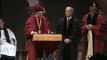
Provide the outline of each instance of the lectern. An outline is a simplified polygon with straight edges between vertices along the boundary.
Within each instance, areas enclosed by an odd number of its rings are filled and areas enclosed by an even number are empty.
[[[62,35],[60,34],[35,34],[33,37],[33,41],[61,41],[62,39]]]
[[[62,40],[62,35],[60,34],[36,34],[33,36],[33,40],[36,44],[36,46],[38,53],[39,54],[43,53],[44,50],[47,54],[48,56],[48,54],[52,54],[55,50],[59,50],[60,41]],[[41,50],[42,50],[42,51],[41,52]],[[40,56],[41,56],[41,55],[40,54]]]

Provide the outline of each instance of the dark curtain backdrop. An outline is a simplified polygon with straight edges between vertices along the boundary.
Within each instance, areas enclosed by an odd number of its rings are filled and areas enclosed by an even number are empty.
[[[107,15],[107,0],[96,0],[101,8],[103,9],[103,10]]]
[[[25,47],[25,43],[23,31],[24,27],[24,23],[27,17],[27,13],[26,9],[27,5],[28,7],[27,0],[1,0],[1,12],[2,18],[3,18],[5,22],[5,26],[11,29],[15,34],[17,39],[18,44],[17,47],[18,45],[18,50],[26,50]]]
[[[18,50],[26,50],[25,45],[24,33],[23,32],[25,22],[28,16],[28,12],[27,14],[28,11],[26,10],[28,6],[27,0],[0,0],[1,2],[1,10],[0,8],[1,12],[0,10],[1,14],[0,12],[1,15],[4,19],[6,23],[6,27],[8,27],[12,29],[16,36],[18,43]],[[40,3],[45,6],[46,10],[46,14],[45,15],[48,19],[49,20],[53,27],[54,30],[58,21],[61,17],[64,17],[64,10],[66,6],[72,6],[74,9],[74,13],[75,11],[74,15],[81,20],[82,20],[83,15],[87,13],[88,13],[89,9],[89,3],[92,1],[90,0],[40,0]],[[98,0],[99,4],[100,2],[100,7],[101,5],[106,13],[107,11],[107,9],[106,11],[107,7],[106,4],[107,3],[103,2],[107,0]]]

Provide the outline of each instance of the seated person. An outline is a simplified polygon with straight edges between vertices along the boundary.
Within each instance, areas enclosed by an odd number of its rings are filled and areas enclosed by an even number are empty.
[[[0,57],[1,55],[0,60],[14,60],[14,58],[16,54],[16,41],[17,43],[16,38],[14,34],[9,28],[5,28],[4,26],[4,22],[3,19],[0,19]]]

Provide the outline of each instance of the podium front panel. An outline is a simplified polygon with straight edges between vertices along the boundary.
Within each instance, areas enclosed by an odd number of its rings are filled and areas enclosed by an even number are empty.
[[[61,41],[62,39],[62,35],[60,34],[35,34],[33,37],[33,41]]]

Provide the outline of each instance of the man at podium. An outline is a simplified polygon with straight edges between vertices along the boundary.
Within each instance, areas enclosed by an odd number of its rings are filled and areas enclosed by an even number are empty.
[[[25,24],[25,28],[24,32],[27,45],[28,55],[28,60],[37,60],[37,57],[41,57],[41,54],[42,56],[44,49],[45,51],[45,47],[48,48],[46,45],[48,44],[45,42],[34,42],[33,39],[33,35],[36,34],[46,34],[50,32],[51,31],[52,31],[51,27],[49,23],[49,22],[45,16],[42,15],[45,13],[45,8],[44,7],[40,5],[36,5],[34,8],[34,12],[27,20]],[[47,49],[46,52],[47,54]]]

